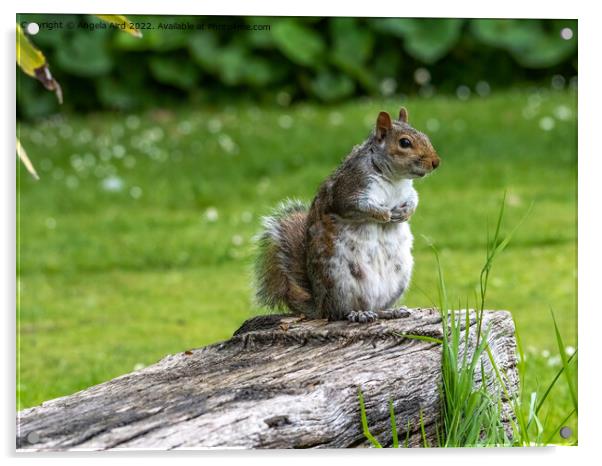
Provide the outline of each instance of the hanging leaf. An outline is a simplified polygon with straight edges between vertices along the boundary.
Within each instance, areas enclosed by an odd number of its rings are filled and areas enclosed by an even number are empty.
[[[17,58],[17,63],[22,70],[29,76],[33,77],[42,83],[46,89],[54,92],[58,101],[62,104],[63,100],[62,91],[60,85],[53,77],[50,72],[46,59],[41,51],[34,46],[25,35],[20,25],[17,23],[17,48],[16,52]]]
[[[25,150],[22,146],[18,138],[16,140],[16,151],[19,158],[26,168],[31,175],[37,180],[39,180],[39,177]]]
[[[94,15],[102,20],[111,24],[117,26],[125,32],[137,38],[142,38],[143,36],[142,32],[134,27],[129,27],[132,23],[126,16],[120,15]]]

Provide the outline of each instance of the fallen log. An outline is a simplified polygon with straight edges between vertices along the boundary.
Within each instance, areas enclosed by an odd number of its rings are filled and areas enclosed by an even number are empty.
[[[440,422],[441,346],[435,342],[403,337],[408,334],[442,338],[440,313],[433,309],[409,309],[406,317],[367,324],[302,319],[280,315],[261,316],[249,320],[227,341],[168,356],[155,364],[65,397],[55,399],[17,413],[17,449],[29,451],[131,449],[355,447],[368,445],[361,428],[358,389],[362,389],[371,432],[384,445],[390,445],[389,400],[393,402],[400,439],[408,437],[410,446],[421,446],[420,415],[429,441],[435,443],[437,426]],[[510,395],[517,394],[518,388],[513,321],[508,311],[486,311],[483,323],[494,359],[504,375]],[[471,310],[468,347],[474,348],[476,337],[476,315]],[[491,391],[500,389],[492,376],[487,378]],[[486,373],[491,374],[490,360],[483,356]],[[509,413],[508,400],[504,399],[504,408]]]

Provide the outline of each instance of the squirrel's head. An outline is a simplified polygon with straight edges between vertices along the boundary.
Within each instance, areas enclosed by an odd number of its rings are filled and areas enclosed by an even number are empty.
[[[377,119],[374,137],[375,143],[380,152],[388,159],[387,163],[394,171],[398,175],[405,178],[418,178],[426,175],[438,167],[440,163],[440,159],[427,136],[418,131],[408,124],[408,112],[403,106],[400,110],[398,120],[392,121],[390,115],[386,112],[380,112]]]

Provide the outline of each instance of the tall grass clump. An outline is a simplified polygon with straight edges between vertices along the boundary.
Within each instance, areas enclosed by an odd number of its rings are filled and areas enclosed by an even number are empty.
[[[441,317],[443,338],[439,339],[417,335],[404,335],[404,337],[435,342],[441,345],[441,369],[442,375],[440,387],[441,418],[437,432],[437,447],[523,446],[547,446],[569,419],[578,414],[577,396],[572,371],[576,364],[576,351],[567,358],[564,342],[552,311],[551,316],[554,325],[556,341],[562,364],[552,380],[539,391],[524,393],[524,382],[528,368],[520,337],[516,331],[520,393],[513,396],[507,386],[506,374],[498,367],[488,343],[488,329],[483,327],[483,319],[486,302],[488,283],[494,262],[508,245],[515,233],[529,213],[530,208],[521,221],[503,238],[501,234],[505,205],[504,194],[493,234],[487,232],[486,259],[479,276],[478,291],[475,297],[476,335],[474,346],[465,344],[469,342],[470,312],[454,312],[449,310],[449,303],[442,265],[437,247],[431,244],[436,259],[438,278],[438,304]],[[550,394],[563,375],[571,398],[573,408],[558,426],[550,426],[540,418],[541,409],[551,402]],[[376,447],[382,446],[370,432],[361,388],[359,394],[362,428],[367,439]],[[399,446],[396,421],[392,402],[390,402],[390,420],[394,448]],[[419,424],[423,447],[431,446],[427,441],[421,412]],[[509,419],[502,414],[502,398],[509,400],[511,411]],[[408,421],[404,446],[408,445],[410,426]],[[493,370],[486,371],[484,363],[488,359]],[[480,378],[480,383],[474,384]]]

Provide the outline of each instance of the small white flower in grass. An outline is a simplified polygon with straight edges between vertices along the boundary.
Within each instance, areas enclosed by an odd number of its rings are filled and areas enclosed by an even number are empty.
[[[85,153],[83,157],[83,162],[87,168],[93,168],[96,164],[96,159],[92,153]]]
[[[110,147],[113,143],[113,138],[108,136],[107,134],[103,134],[98,136],[95,138],[95,146],[100,149],[102,148],[106,148]]]
[[[55,219],[51,217],[48,217],[45,222],[46,226],[49,230],[54,230],[56,227],[57,223]]]
[[[225,134],[220,134],[218,137],[218,142],[221,148],[226,152],[230,154],[233,154],[238,152],[238,147],[231,137],[229,135]]]
[[[572,116],[572,112],[570,108],[565,105],[560,105],[554,109],[554,116],[560,120],[565,121],[569,120]]]
[[[219,119],[215,118],[211,118],[213,119],[210,119],[207,125],[207,128],[209,132],[215,134],[219,132],[222,128],[222,123]]]
[[[99,156],[102,161],[108,161],[112,158],[112,154],[111,150],[105,147],[103,147],[99,152]]]
[[[344,120],[342,114],[339,112],[331,112],[328,117],[329,123],[333,126],[338,126],[342,124]]]
[[[523,108],[522,112],[523,118],[528,120],[532,119],[537,115],[538,111],[538,106],[527,105],[527,106]]]
[[[124,157],[125,153],[126,155],[126,150],[124,147],[124,146],[118,144],[114,146],[113,145],[112,151],[114,156],[119,159]]]
[[[562,29],[561,28],[560,35],[563,40],[569,40],[573,38],[573,31],[571,28],[567,27],[566,27]]]
[[[426,123],[427,130],[430,132],[437,132],[440,128],[440,123],[438,119],[434,118],[429,118]]]
[[[471,91],[469,87],[465,85],[461,85],[457,87],[456,92],[458,99],[463,100],[463,101],[468,100],[471,94]]]
[[[491,87],[487,81],[480,81],[476,83],[475,89],[478,95],[482,97],[485,97],[489,95],[491,91]]]
[[[92,141],[93,137],[93,133],[89,130],[87,129],[83,129],[85,130],[80,131],[77,136],[76,138],[76,142],[80,144],[86,144]]]
[[[133,368],[134,371],[140,370],[146,367],[145,364],[141,363],[136,363]]]
[[[185,135],[189,134],[192,130],[192,125],[189,121],[185,120],[179,123],[177,128],[180,133]]]
[[[394,94],[397,88],[397,82],[394,78],[390,77],[383,79],[381,83],[380,84],[380,90],[382,95],[385,96],[390,96]]]
[[[138,199],[142,196],[143,192],[143,190],[138,186],[133,186],[130,190],[130,196],[134,199]]]
[[[81,171],[85,169],[85,164],[82,158],[77,154],[73,154],[70,158],[70,163],[72,167],[75,171]]]
[[[59,134],[62,139],[69,139],[73,136],[73,132],[74,132],[71,126],[67,125],[62,125],[59,131]]]
[[[205,217],[208,222],[212,222],[212,223],[217,221],[219,216],[218,211],[215,207],[210,207],[208,208],[207,208],[204,214]]]
[[[110,192],[118,192],[122,191],[124,187],[124,183],[122,179],[117,176],[113,175],[109,176],[102,180],[101,185],[103,190]]]
[[[243,223],[249,223],[252,221],[253,215],[250,211],[246,211],[241,214],[241,219]]]
[[[574,347],[572,346],[567,346],[566,345],[565,352],[568,356],[572,356],[575,352],[576,351]]]
[[[128,129],[133,130],[135,130],[139,128],[140,124],[140,118],[135,115],[131,115],[126,118],[125,123]]]
[[[66,178],[66,186],[70,189],[75,189],[79,186],[79,182],[78,178],[72,175],[71,175]]]
[[[284,114],[286,115],[281,115],[278,119],[278,124],[281,128],[286,129],[288,129],[292,127],[293,123],[293,118],[289,115]]]
[[[127,168],[131,169],[132,168],[136,165],[136,161],[135,157],[131,156],[126,156],[123,161],[123,165]]]
[[[547,362],[547,365],[550,367],[559,366],[561,362],[561,358],[559,355],[555,355],[555,356],[550,357]]]
[[[540,128],[544,131],[550,131],[554,129],[555,125],[555,121],[552,117],[548,116],[544,116],[546,117],[542,117],[539,121],[539,124]]]
[[[431,79],[431,75],[428,69],[422,67],[415,69],[414,75],[414,79],[417,84],[422,86],[429,83]]]
[[[125,131],[124,127],[120,124],[113,124],[111,128],[111,134],[114,139],[116,139],[120,138],[124,135]]]
[[[116,173],[116,169],[113,165],[107,164],[97,166],[94,170],[94,175],[98,178],[104,178],[115,174]],[[84,174],[87,172],[83,172]]]
[[[542,350],[541,355],[544,358],[549,358],[550,356],[550,351],[548,350]]]
[[[164,136],[164,132],[162,128],[158,127],[153,127],[146,132],[146,135],[150,141],[155,142],[161,141],[162,140]]]
[[[242,236],[237,234],[238,235],[234,235],[231,240],[232,242],[235,246],[239,246],[242,245],[244,240]]]

